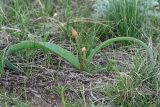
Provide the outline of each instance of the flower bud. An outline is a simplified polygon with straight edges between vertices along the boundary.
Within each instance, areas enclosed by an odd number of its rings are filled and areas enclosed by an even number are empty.
[[[72,28],[71,33],[71,35],[73,38],[77,38],[78,34],[76,30]]]
[[[86,48],[84,46],[82,49],[83,54],[84,53],[86,52]]]

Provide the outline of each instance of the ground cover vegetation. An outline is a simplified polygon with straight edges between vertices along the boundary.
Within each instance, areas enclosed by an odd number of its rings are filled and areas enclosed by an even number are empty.
[[[89,0],[0,0],[0,106],[4,107],[8,107],[12,106],[17,107],[98,107],[156,107],[160,106],[160,41],[160,26],[159,12],[160,8],[159,0],[97,0],[93,1]]]

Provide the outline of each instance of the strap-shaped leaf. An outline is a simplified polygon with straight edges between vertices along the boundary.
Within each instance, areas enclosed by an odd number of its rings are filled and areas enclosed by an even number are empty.
[[[9,62],[7,61],[7,57],[9,54],[17,52],[24,49],[40,49],[38,48],[44,49],[50,51],[54,53],[71,64],[72,65],[77,69],[81,69],[80,68],[79,60],[70,52],[55,44],[53,44],[46,42],[37,42],[27,41],[23,41],[23,42],[16,44],[10,46],[7,51],[5,57],[5,61],[6,59],[5,63]]]
[[[137,43],[137,44],[142,46],[146,49],[150,62],[149,60],[151,67],[152,68],[153,68],[155,64],[154,65],[153,53],[151,49],[143,42],[142,41],[132,37],[115,37],[117,38],[113,38],[105,41],[99,45],[94,49],[92,51],[88,57],[87,58],[87,62],[90,62],[94,55],[97,53],[103,48],[110,45],[115,42],[120,41],[131,41]]]

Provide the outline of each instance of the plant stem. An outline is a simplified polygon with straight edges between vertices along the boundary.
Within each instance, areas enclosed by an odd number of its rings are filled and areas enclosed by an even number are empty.
[[[80,70],[83,71],[85,70],[86,66],[85,67],[86,54],[85,52],[82,52],[82,56],[80,60]]]

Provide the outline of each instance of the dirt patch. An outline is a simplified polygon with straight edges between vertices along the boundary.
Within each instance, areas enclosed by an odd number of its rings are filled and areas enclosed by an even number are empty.
[[[65,95],[65,100],[73,101],[73,102],[79,99],[80,97],[81,92],[84,91],[84,95],[89,98],[94,98],[94,99],[97,103],[101,98],[102,97],[101,93],[96,92],[96,90],[94,93],[94,88],[107,84],[111,84],[114,80],[114,75],[111,73],[100,73],[93,75],[89,75],[81,73],[71,68],[65,68],[65,66],[64,65],[63,70],[59,71],[48,69],[41,70],[41,72],[32,74],[32,76],[28,77],[24,75],[20,75],[10,74],[7,72],[4,73],[0,79],[0,83],[1,87],[5,88],[9,93],[16,93],[21,99],[30,101],[32,106],[33,107],[37,106],[38,107],[52,107],[50,106],[55,107],[62,101],[59,102],[59,95],[58,95],[53,92],[52,94],[52,92],[55,88],[59,86],[63,86],[66,88]],[[84,88],[84,90],[81,89]]]

